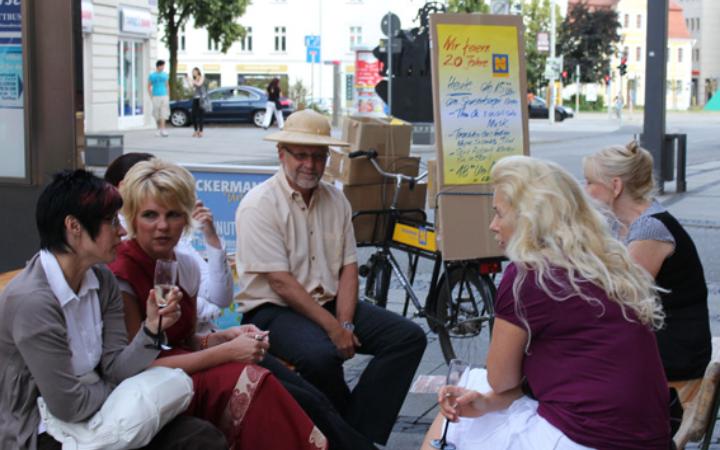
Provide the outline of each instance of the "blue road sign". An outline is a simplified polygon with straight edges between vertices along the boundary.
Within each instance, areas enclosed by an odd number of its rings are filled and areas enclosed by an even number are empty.
[[[320,63],[320,48],[318,47],[307,47],[306,50],[306,62],[309,63]]]
[[[319,35],[306,35],[305,38],[305,46],[308,47],[318,48],[318,50],[321,46],[321,39]]]

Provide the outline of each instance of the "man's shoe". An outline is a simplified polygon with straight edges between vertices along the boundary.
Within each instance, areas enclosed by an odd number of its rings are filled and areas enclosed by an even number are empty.
[[[168,132],[163,130],[163,131],[160,132],[162,136],[163,137],[167,137],[169,136]]]

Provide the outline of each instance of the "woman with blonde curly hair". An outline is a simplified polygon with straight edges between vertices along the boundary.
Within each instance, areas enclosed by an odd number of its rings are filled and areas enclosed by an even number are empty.
[[[190,219],[196,200],[194,179],[187,170],[177,165],[157,159],[136,163],[127,173],[120,189],[123,200],[123,210],[130,238],[118,246],[117,259],[109,265],[119,282],[124,304],[125,322],[130,339],[138,333],[146,316],[145,298],[152,287],[155,266],[158,259],[176,260],[178,268],[177,284],[182,294],[181,304],[182,318],[166,330],[166,338],[172,349],[161,352],[154,365],[183,369],[192,377],[195,391],[193,399],[186,413],[210,421],[224,432],[230,449],[251,448],[290,448],[315,450],[327,448],[327,440],[291,396],[268,370],[257,365],[264,357],[269,346],[267,334],[251,325],[235,327],[202,336],[196,334],[196,300],[200,283],[200,269],[194,258],[176,248],[181,235],[190,228]]]
[[[489,226],[510,261],[498,290],[495,321],[486,370],[472,370],[465,377],[470,382],[464,387],[444,386],[438,395],[442,413],[451,423],[447,439],[459,448],[566,449],[669,449],[671,444],[668,407],[668,391],[652,329],[662,325],[663,317],[650,276],[634,264],[624,246],[612,237],[602,215],[596,211],[575,179],[558,165],[528,157],[505,157],[492,168],[494,218]],[[438,436],[443,417],[439,415],[426,437],[426,442]]]
[[[611,209],[619,222],[619,237],[627,244],[630,256],[655,279],[655,283],[664,290],[660,293],[665,315],[665,326],[655,333],[667,378],[672,382],[701,378],[710,359],[712,351],[707,302],[708,292],[700,259],[694,243],[682,226],[653,196],[655,188],[653,177],[653,157],[635,141],[625,146],[611,146],[583,159],[587,193]],[[678,388],[682,402],[687,404],[699,384],[670,383]]]

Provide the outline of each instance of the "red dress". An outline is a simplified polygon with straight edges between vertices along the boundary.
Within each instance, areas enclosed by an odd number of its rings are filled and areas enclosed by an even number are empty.
[[[297,449],[310,450],[327,449],[328,445],[325,437],[316,427],[294,399],[268,370],[256,365],[233,362],[217,366],[193,374],[194,396],[186,413],[209,421],[218,427],[226,436],[230,449]],[[115,275],[132,286],[141,312],[145,315],[145,302],[152,287],[155,261],[148,256],[134,240],[127,240],[118,247],[117,258],[110,266]],[[173,349],[162,353],[160,357],[188,353],[192,351],[188,345],[194,333],[196,320],[196,299],[191,297],[183,290],[183,298],[180,303],[182,312],[181,318],[165,332]]]

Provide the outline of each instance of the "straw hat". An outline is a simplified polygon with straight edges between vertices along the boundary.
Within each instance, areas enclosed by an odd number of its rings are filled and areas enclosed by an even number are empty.
[[[264,140],[290,144],[307,145],[333,146],[346,147],[351,144],[331,137],[331,127],[328,119],[316,111],[308,109],[304,109],[293,113],[288,117],[282,130],[271,134],[264,137]]]

